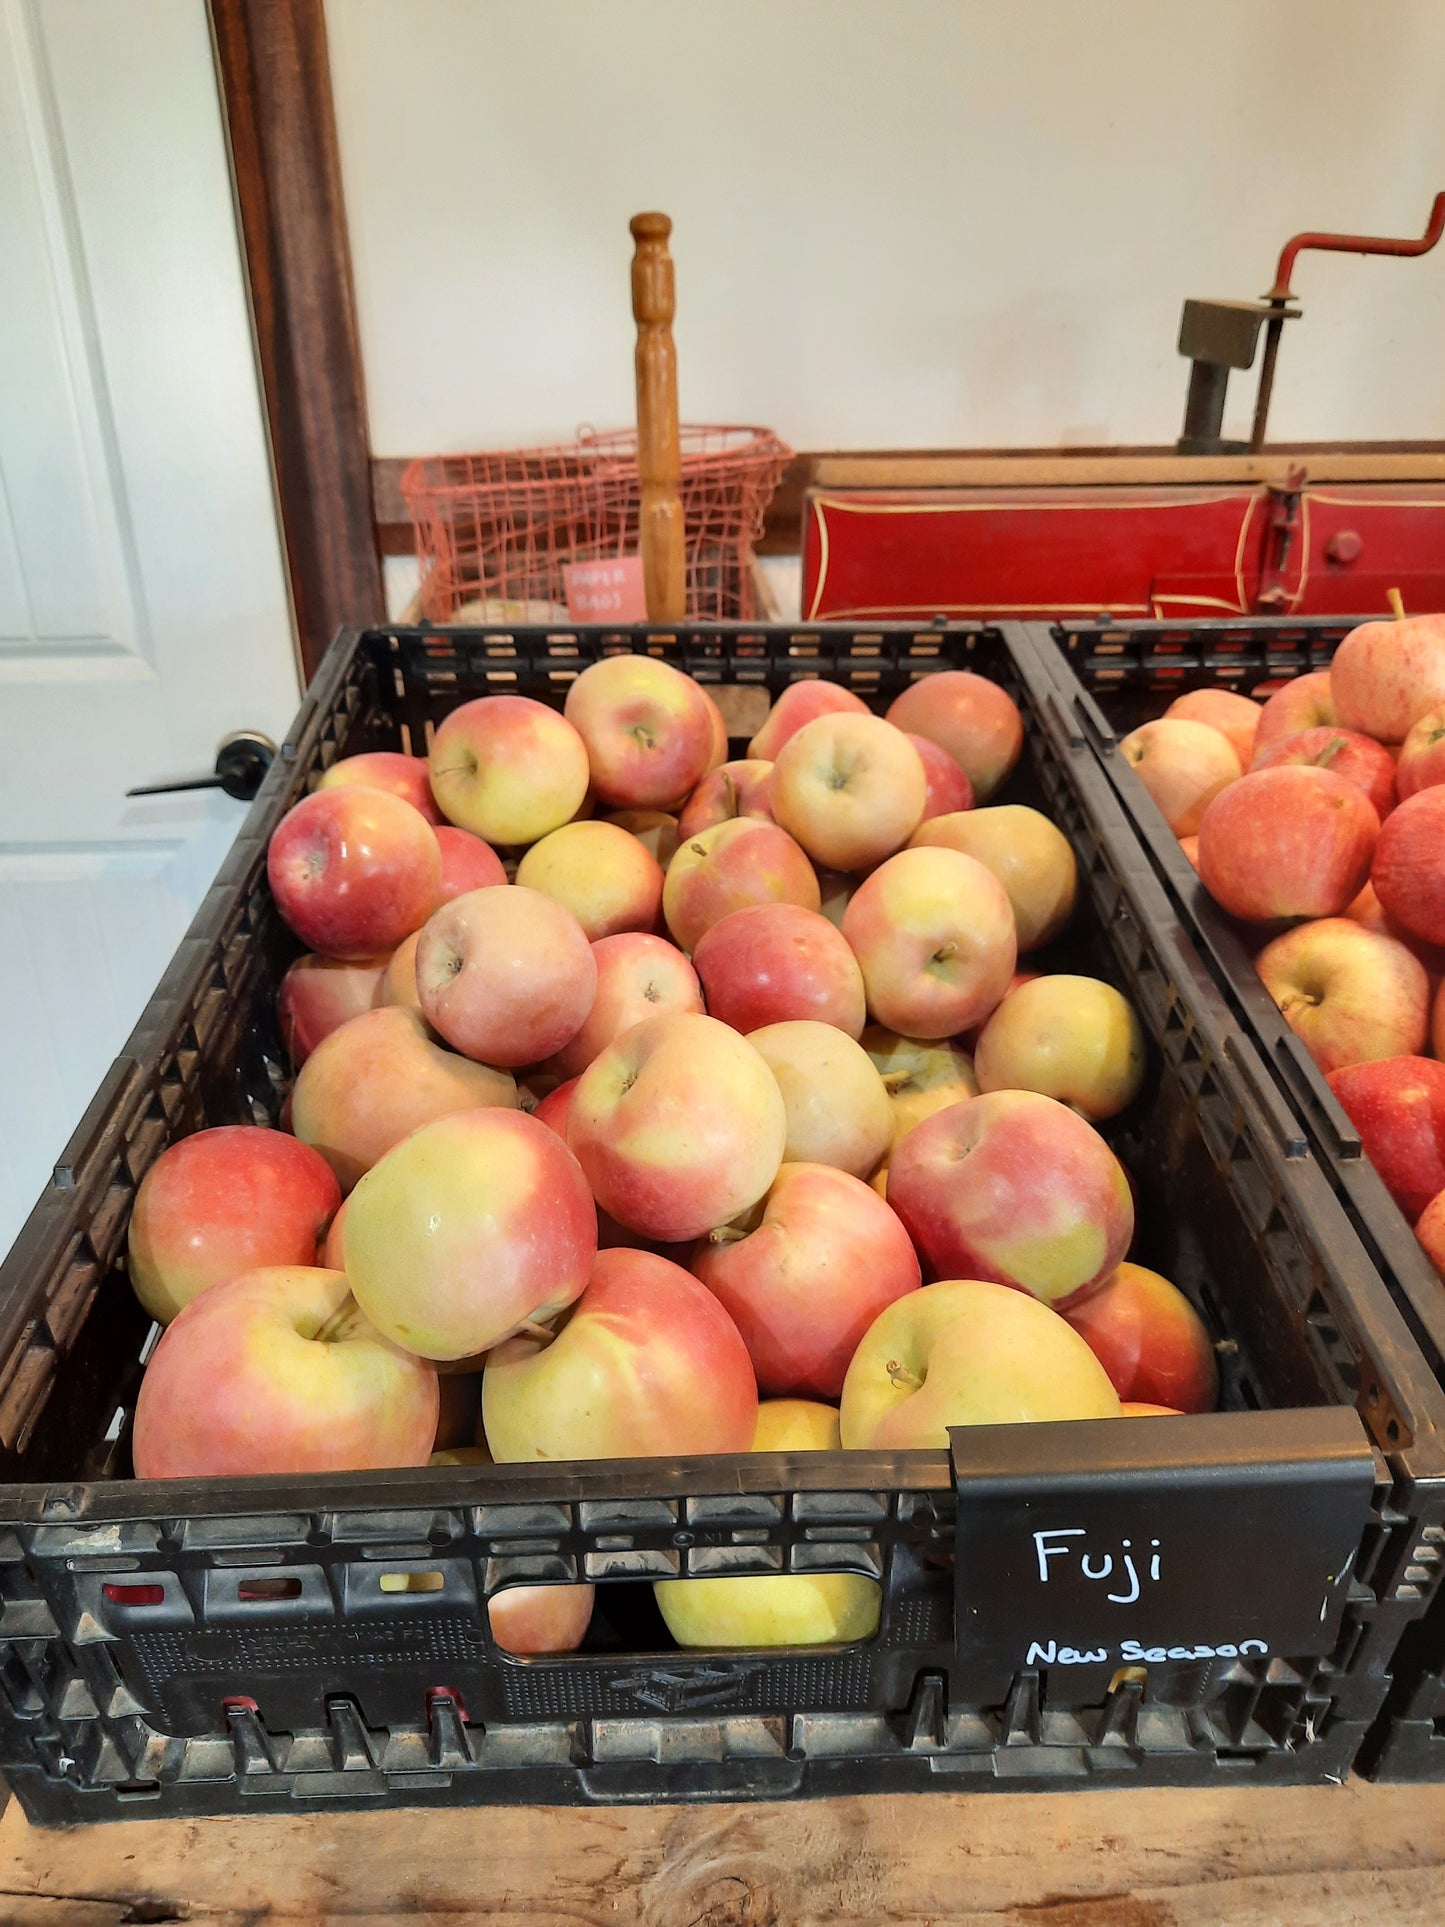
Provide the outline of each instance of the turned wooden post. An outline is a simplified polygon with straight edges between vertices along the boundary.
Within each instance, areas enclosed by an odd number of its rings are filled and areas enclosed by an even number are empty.
[[[651,621],[680,621],[686,610],[685,536],[680,490],[681,473],[676,358],[672,327],[675,311],[674,270],[667,244],[672,225],[668,216],[656,212],[637,214],[629,223],[635,246],[631,275],[633,313],[638,329],[635,363],[636,372],[639,480],[641,485],[640,544],[648,617]]]

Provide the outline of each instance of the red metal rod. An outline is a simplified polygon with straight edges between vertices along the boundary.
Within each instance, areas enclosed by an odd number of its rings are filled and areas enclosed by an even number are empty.
[[[1274,284],[1265,298],[1274,301],[1288,300],[1291,295],[1291,279],[1297,255],[1303,251],[1337,251],[1364,255],[1419,256],[1433,249],[1445,233],[1445,190],[1435,196],[1425,234],[1417,239],[1348,234],[1307,232],[1296,235],[1287,242],[1280,255]]]

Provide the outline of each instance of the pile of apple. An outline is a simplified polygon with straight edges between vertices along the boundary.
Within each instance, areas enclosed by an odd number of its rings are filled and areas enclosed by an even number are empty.
[[[600,659],[572,682],[563,711],[505,694],[464,703],[439,724],[426,760],[383,751],[339,761],[277,827],[268,852],[273,897],[307,951],[286,974],[278,1010],[296,1070],[288,1132],[234,1126],[201,1132],[167,1149],[142,1182],[130,1231],[130,1276],[143,1305],[166,1329],[148,1362],[134,1421],[133,1460],[140,1477],[288,1474],[490,1458],[500,1463],[796,1449],[941,1447],[952,1425],[1209,1409],[1218,1395],[1213,1347],[1194,1309],[1172,1283],[1126,1260],[1135,1227],[1131,1184],[1099,1128],[1138,1095],[1146,1052],[1136,1013],[1112,985],[1086,976],[1018,971],[1018,957],[1054,943],[1071,919],[1078,880],[1068,840],[1034,809],[987,805],[1021,753],[1023,723],[1007,692],[968,671],[929,674],[878,717],[846,689],[814,680],[787,688],[738,762],[707,691],[663,661],[629,653]],[[877,1585],[853,1574],[673,1581],[657,1594],[683,1645],[773,1644],[860,1636],[878,1622]],[[514,1651],[565,1650],[584,1636],[590,1587],[517,1587],[495,1601],[497,1638]]]
[[[1365,623],[1342,640],[1330,668],[1284,684],[1263,703],[1223,689],[1190,692],[1124,739],[1120,749],[1157,803],[1215,901],[1260,933],[1255,967],[1290,1025],[1323,1070],[1384,1182],[1438,1271],[1445,1277],[1445,863],[1445,615]]]

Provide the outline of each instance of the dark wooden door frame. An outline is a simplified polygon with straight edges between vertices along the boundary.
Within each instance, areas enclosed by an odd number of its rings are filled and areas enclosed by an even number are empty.
[[[369,436],[322,0],[207,0],[269,435],[277,501],[301,660],[309,680],[338,626],[385,620],[382,571],[372,511]]]

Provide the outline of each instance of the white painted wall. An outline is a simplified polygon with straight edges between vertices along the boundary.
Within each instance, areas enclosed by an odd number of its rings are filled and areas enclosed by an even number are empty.
[[[798,447],[1171,441],[1180,425],[1187,368],[1174,349],[1184,296],[1254,296],[1268,287],[1281,242],[1302,227],[1418,233],[1445,174],[1445,5],[1436,0],[766,0],[327,0],[331,54],[374,447],[385,455],[530,441],[632,416],[627,217],[654,205],[674,215],[683,417],[768,422]],[[1296,284],[1307,312],[1285,340],[1271,428],[1282,439],[1445,435],[1445,248],[1418,263],[1307,256]],[[1239,376],[1231,430],[1246,426],[1253,384]]]

